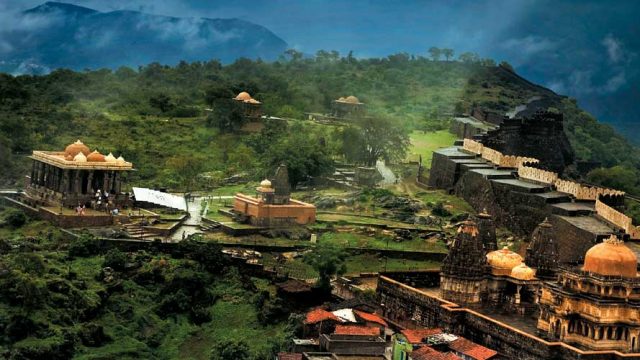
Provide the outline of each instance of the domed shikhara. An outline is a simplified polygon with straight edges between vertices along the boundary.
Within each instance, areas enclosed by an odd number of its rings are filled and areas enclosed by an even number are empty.
[[[267,179],[261,180],[260,187],[266,188],[270,188],[272,185],[271,181]]]
[[[520,280],[531,280],[535,278],[535,271],[524,263],[520,263],[520,264],[516,266],[511,270],[510,277]]]
[[[584,264],[582,270],[588,272],[606,276],[612,276],[632,278],[637,276],[637,257],[634,252],[625,245],[623,241],[619,240],[615,235],[611,235],[609,238],[589,249],[586,254]]]
[[[457,233],[464,233],[474,237],[478,235],[479,231],[476,223],[472,221],[466,221],[462,222],[457,231]]]
[[[100,153],[96,150],[94,152],[90,153],[87,157],[87,161],[90,162],[106,162],[105,156]]]
[[[490,252],[486,255],[487,261],[491,268],[492,273],[495,275],[510,275],[513,268],[523,263],[523,258],[518,254],[510,250],[506,246],[503,249]]]
[[[111,153],[110,153],[105,157],[105,161],[108,162],[116,162],[117,160],[113,154]]]
[[[235,98],[235,100],[243,101],[247,101],[252,99],[251,95],[247,92],[243,91],[244,92],[240,92]]]
[[[74,162],[83,163],[87,162],[87,157],[81,152],[80,152],[74,156],[73,159]]]
[[[65,149],[65,159],[70,160],[74,159],[77,154],[81,153],[85,156],[87,156],[91,153],[90,149],[79,140],[78,139],[75,143],[68,145]]]

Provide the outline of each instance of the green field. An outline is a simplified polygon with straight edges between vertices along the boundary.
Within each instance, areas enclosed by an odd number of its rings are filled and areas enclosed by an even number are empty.
[[[424,132],[415,130],[410,135],[411,146],[408,152],[408,159],[412,161],[418,161],[419,156],[422,156],[423,163],[425,167],[430,168],[431,164],[432,153],[436,150],[442,148],[452,146],[457,137],[447,130],[442,130],[435,132]]]

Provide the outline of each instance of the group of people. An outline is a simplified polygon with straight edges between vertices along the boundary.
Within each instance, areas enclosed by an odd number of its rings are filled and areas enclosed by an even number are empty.
[[[108,191],[102,191],[98,189],[95,194],[94,199],[92,202],[92,208],[98,211],[104,211],[113,215],[119,215],[119,209],[115,208],[111,209],[110,195]],[[85,215],[86,209],[85,205],[79,203],[76,209],[76,214],[80,216]]]

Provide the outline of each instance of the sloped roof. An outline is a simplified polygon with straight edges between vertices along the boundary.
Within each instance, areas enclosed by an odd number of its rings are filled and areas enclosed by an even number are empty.
[[[478,344],[464,338],[458,338],[458,339],[449,343],[449,348],[457,352],[465,355],[477,360],[485,360],[490,359],[497,355],[497,351],[490,349]]]
[[[460,357],[450,352],[443,353],[431,348],[427,346],[425,346],[415,350],[411,353],[411,359],[416,360],[463,360]]]
[[[388,326],[387,322],[379,316],[375,314],[368,313],[357,310],[354,310],[354,313],[365,321],[368,322],[372,322],[377,323],[383,326]]]
[[[334,334],[339,335],[350,335],[373,336],[380,336],[380,329],[376,327],[365,326],[355,325],[337,325],[335,329]]]
[[[335,315],[345,321],[354,323],[357,322],[353,309],[347,308],[345,309],[341,309],[331,312]]]
[[[323,309],[318,308],[311,311],[306,314],[305,324],[314,324],[322,321],[331,320],[338,322],[342,322],[336,315]]]
[[[429,329],[405,329],[400,332],[406,337],[408,342],[412,344],[418,344],[423,343],[423,339],[430,336],[442,333],[442,330],[438,328],[433,328]]]

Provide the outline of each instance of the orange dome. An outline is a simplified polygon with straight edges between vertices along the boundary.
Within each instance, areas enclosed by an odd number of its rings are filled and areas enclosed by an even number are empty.
[[[235,97],[235,100],[246,101],[247,101],[253,98],[251,96],[248,92],[243,92],[245,91],[241,92]]]
[[[352,95],[350,95],[343,100],[346,102],[356,104],[360,103],[359,99],[356,97]]]
[[[511,271],[510,276],[513,278],[520,280],[531,280],[535,278],[535,270],[531,268],[524,263],[520,263],[520,264],[514,267]]]
[[[106,161],[105,156],[101,154],[96,150],[88,155],[87,157],[87,161],[90,162],[104,162]]]
[[[492,269],[492,273],[496,275],[507,275],[511,274],[512,269],[519,265],[523,262],[523,258],[518,254],[510,250],[505,246],[503,249],[490,252],[486,255],[487,261]]]
[[[611,235],[608,239],[604,240],[603,242],[592,247],[586,252],[583,271],[595,273],[601,275],[609,276],[632,277],[637,277],[637,258],[634,252],[625,245],[623,241],[619,240],[615,235]]]
[[[78,139],[75,143],[68,145],[65,149],[65,159],[73,159],[78,153],[82,153],[86,156],[90,154],[90,149],[79,140]]]

